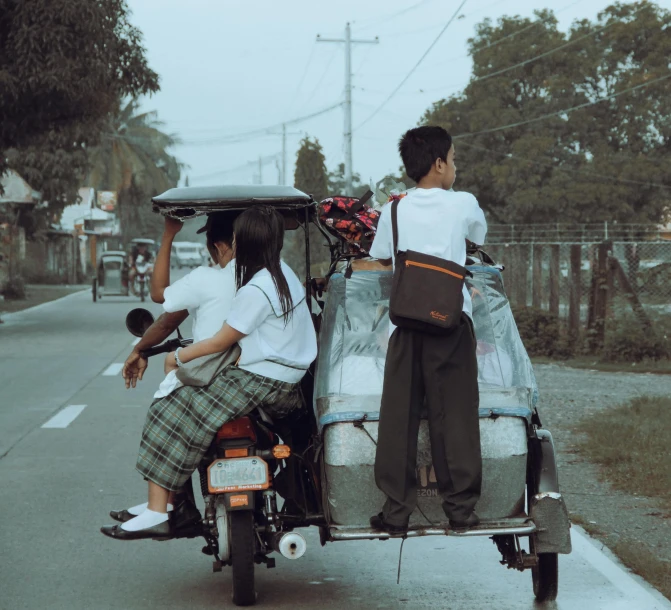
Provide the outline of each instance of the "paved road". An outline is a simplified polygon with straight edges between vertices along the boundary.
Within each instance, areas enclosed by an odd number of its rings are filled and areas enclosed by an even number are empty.
[[[126,313],[138,301],[118,298],[93,305],[88,294],[78,294],[34,310],[10,316],[0,328],[0,475],[0,610],[195,609],[231,607],[229,573],[212,574],[210,559],[200,553],[200,541],[144,542],[121,543],[104,538],[97,529],[109,520],[106,512],[142,501],[145,486],[134,470],[135,454],[144,417],[154,389],[161,377],[160,363],[155,361],[139,390],[125,391],[119,374],[109,375],[130,349],[131,339],[122,325]],[[473,610],[491,608],[496,610],[534,608],[530,575],[504,569],[489,539],[461,540],[434,538],[409,540],[405,543],[401,584],[395,585],[399,542],[343,542],[320,547],[316,532],[308,531],[308,554],[294,563],[279,557],[276,570],[258,569],[258,606],[269,608],[373,609],[384,608]],[[671,608],[669,604],[637,578],[630,575],[576,528],[574,534],[575,553],[560,559],[561,583],[559,601],[547,607],[562,609],[646,610]],[[66,427],[41,427],[50,423]]]

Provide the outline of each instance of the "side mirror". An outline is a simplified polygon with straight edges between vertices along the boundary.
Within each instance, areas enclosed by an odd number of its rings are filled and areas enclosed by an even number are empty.
[[[142,337],[147,330],[154,322],[154,317],[148,310],[141,308],[136,308],[129,312],[126,317],[126,327],[131,334],[137,337]]]

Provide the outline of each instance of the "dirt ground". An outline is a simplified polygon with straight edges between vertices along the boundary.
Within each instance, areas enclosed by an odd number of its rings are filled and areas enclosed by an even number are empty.
[[[661,502],[638,495],[616,491],[606,482],[598,467],[590,463],[577,450],[575,426],[584,416],[600,412],[638,396],[671,396],[671,375],[624,373],[613,373],[575,369],[558,364],[535,364],[535,369],[540,391],[539,411],[543,424],[552,432],[558,453],[560,490],[564,494],[569,510],[576,523],[580,523],[628,562],[627,553],[646,550],[661,560],[663,570],[668,561],[668,573],[671,573],[671,515],[661,507]]]

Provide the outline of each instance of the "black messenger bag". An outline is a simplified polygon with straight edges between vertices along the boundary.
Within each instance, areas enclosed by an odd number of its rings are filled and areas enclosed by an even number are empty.
[[[398,327],[433,334],[447,334],[460,325],[463,306],[463,288],[466,277],[472,275],[466,268],[452,261],[410,250],[398,252],[398,211],[399,199],[392,202],[392,226],[395,267],[390,299],[390,321]]]

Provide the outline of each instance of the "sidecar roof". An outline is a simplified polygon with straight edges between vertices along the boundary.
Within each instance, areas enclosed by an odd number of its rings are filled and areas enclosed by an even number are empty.
[[[180,216],[181,218],[202,215],[211,212],[233,210],[244,210],[251,206],[262,204],[269,205],[280,211],[293,211],[303,209],[314,205],[314,201],[311,196],[291,186],[273,185],[224,185],[220,186],[192,187],[173,188],[158,196],[152,198],[154,210],[162,214]]]

